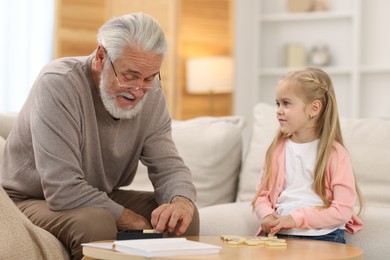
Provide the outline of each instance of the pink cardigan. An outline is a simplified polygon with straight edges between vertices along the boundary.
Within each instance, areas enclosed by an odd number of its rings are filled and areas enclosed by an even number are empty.
[[[352,234],[362,229],[363,225],[362,221],[354,214],[354,209],[357,197],[355,186],[355,181],[353,173],[351,161],[347,151],[340,143],[335,143],[334,148],[331,153],[326,173],[326,192],[328,199],[332,202],[329,208],[300,208],[290,213],[298,228],[330,228],[346,223],[346,230]],[[266,216],[274,212],[277,199],[283,189],[285,177],[285,153],[287,138],[275,150],[272,160],[272,169],[274,169],[272,173],[271,181],[274,188],[270,189],[268,185],[264,188],[256,202],[254,210],[258,218],[262,219]],[[262,234],[260,226],[257,234]],[[259,188],[261,177],[256,187]],[[264,166],[263,164],[262,174],[264,171]]]

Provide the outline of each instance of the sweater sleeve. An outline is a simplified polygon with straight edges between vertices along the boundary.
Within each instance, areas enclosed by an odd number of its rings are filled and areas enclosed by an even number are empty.
[[[283,141],[276,147],[273,153],[271,161],[271,174],[265,186],[261,192],[255,203],[255,212],[258,218],[262,219],[266,216],[275,212],[275,208],[278,197],[283,190],[285,173],[284,167],[280,167],[281,163],[285,160],[285,145],[286,141]],[[256,190],[258,190],[260,186],[263,176],[265,173],[266,160],[264,160],[260,176],[257,185]]]
[[[348,222],[352,219],[356,198],[355,181],[353,173],[352,166],[348,153],[339,143],[333,151],[328,165],[326,180],[327,186],[327,194],[328,198],[331,202],[330,206],[326,208],[300,208],[290,213],[298,228],[331,228]]]
[[[271,185],[267,184],[260,193],[254,204],[254,210],[258,219],[262,219],[268,215],[269,215],[275,212],[273,203],[272,202],[270,191],[270,186]],[[265,168],[263,163],[263,165],[262,170],[256,186],[256,191],[260,190],[260,186],[262,181],[262,177],[264,173]]]

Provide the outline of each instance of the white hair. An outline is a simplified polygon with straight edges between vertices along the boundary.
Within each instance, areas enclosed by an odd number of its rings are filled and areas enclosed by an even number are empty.
[[[167,50],[167,42],[163,31],[159,23],[154,18],[147,14],[143,13],[132,13],[122,16],[113,18],[108,21],[100,28],[97,37],[98,44],[104,45],[103,46],[109,54],[112,60],[115,60],[122,55],[122,51],[126,48],[134,48],[141,51],[150,52],[155,54],[164,56]]]

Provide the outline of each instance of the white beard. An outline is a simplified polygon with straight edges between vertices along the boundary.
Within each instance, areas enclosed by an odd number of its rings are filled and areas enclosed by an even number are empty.
[[[127,92],[123,92],[115,94],[111,94],[108,90],[107,77],[107,70],[104,68],[100,78],[100,82],[99,86],[100,94],[101,99],[105,108],[112,117],[119,119],[130,119],[134,117],[141,111],[146,98],[148,93],[145,93],[144,95],[134,107],[130,106],[123,108],[118,107],[116,103],[116,99],[118,95],[121,95],[128,98],[133,96]]]

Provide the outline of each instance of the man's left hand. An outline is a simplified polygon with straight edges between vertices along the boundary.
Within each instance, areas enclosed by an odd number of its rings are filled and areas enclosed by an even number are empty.
[[[194,204],[188,199],[184,197],[180,196],[175,196],[170,203],[163,204],[156,208],[152,213],[151,223],[155,230],[159,232],[167,231],[170,233],[174,232],[178,236],[182,235],[186,231],[190,224],[192,220],[194,212]]]

